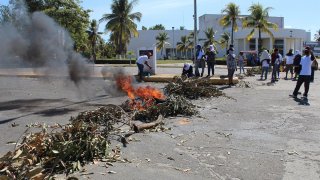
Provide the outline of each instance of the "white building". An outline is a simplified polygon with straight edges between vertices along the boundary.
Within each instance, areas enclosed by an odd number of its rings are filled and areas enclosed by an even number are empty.
[[[262,33],[262,47],[269,49],[278,48],[282,54],[287,53],[289,49],[302,50],[304,43],[311,40],[311,33],[306,31],[302,29],[284,28],[284,17],[269,17],[269,21],[278,24],[278,29],[277,31],[270,29],[274,36],[274,41],[267,33]],[[199,17],[199,30],[198,39],[204,39],[204,31],[208,28],[212,27],[216,32],[217,30],[215,39],[220,41],[220,37],[223,32],[229,32],[231,35],[231,28],[224,28],[219,25],[219,21],[223,15],[221,14],[206,14]],[[250,41],[247,41],[246,37],[252,29],[243,29],[241,23],[237,22],[239,29],[237,32],[234,32],[234,45],[236,53],[240,51],[258,50],[258,32],[255,32],[255,34]],[[136,52],[140,49],[151,49],[156,43],[156,37],[159,33],[164,31],[146,30],[139,30],[139,38],[132,38],[127,49]],[[157,57],[167,56],[171,56],[172,52],[174,56],[182,57],[181,55],[176,53],[176,49],[172,50],[173,46],[171,45],[173,44],[175,48],[177,43],[183,35],[188,35],[193,30],[164,30],[168,35],[170,39],[167,41],[170,43],[163,52],[162,56],[157,52]],[[225,54],[225,49],[222,50],[218,44],[217,46],[220,58]],[[203,44],[199,40],[197,44]]]

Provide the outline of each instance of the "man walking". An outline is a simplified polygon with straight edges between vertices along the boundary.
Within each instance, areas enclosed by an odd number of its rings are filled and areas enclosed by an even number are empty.
[[[301,59],[301,61],[300,63],[301,69],[299,77],[292,95],[291,95],[292,97],[297,98],[298,92],[302,84],[304,83],[304,90],[303,97],[306,98],[308,97],[308,94],[311,77],[311,68],[312,60],[310,52],[311,51],[306,48],[304,51],[304,55],[305,54]]]

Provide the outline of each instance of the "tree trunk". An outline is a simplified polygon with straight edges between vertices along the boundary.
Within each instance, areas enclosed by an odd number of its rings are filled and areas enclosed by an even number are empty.
[[[233,46],[234,41],[233,37],[234,29],[234,21],[232,21],[232,25],[231,34],[231,43]]]
[[[261,31],[260,27],[259,29],[259,33],[258,46],[258,53],[260,53],[261,52],[262,44]]]

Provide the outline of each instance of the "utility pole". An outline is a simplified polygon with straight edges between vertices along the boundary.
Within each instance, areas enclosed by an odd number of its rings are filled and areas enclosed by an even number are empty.
[[[196,54],[197,38],[197,2],[198,1],[194,0],[194,64],[196,61],[196,57],[197,59]]]

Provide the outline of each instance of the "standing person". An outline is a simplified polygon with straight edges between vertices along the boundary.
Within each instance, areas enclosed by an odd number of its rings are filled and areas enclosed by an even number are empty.
[[[307,48],[304,50],[304,54],[305,54],[301,59],[300,66],[301,64],[301,69],[299,77],[292,95],[291,95],[292,97],[297,98],[298,92],[302,84],[304,83],[304,90],[303,97],[306,98],[308,97],[309,88],[311,77],[311,70],[312,58],[309,50]]]
[[[229,52],[226,58],[227,65],[228,71],[229,86],[233,86],[234,85],[233,82],[233,77],[236,67],[236,62],[235,58],[234,49],[233,47],[230,47],[228,51],[229,51]]]
[[[271,62],[272,66],[273,70],[272,68],[272,73],[271,82],[273,82],[278,81],[279,75],[280,65],[282,57],[279,53],[279,51],[276,47],[274,50],[274,51],[271,56]]]
[[[199,69],[200,66],[202,68],[201,77],[203,76],[204,70],[204,66],[206,65],[202,65],[205,63],[203,58],[204,54],[203,50],[202,49],[201,45],[197,45],[196,48],[196,55],[197,59],[196,57],[195,68],[195,76],[198,77],[200,76]]]
[[[296,49],[295,54],[293,61],[294,70],[295,76],[294,75],[293,81],[296,81],[298,76],[300,72],[300,65],[301,57],[302,57],[299,50],[297,50]]]
[[[261,78],[259,79],[263,80],[263,75],[265,75],[264,78],[265,81],[267,79],[268,69],[269,71],[269,66],[271,58],[271,56],[268,52],[267,50],[263,50],[260,57],[262,69]]]
[[[238,56],[238,63],[240,71],[240,75],[241,73],[241,69],[243,72],[244,73],[245,73],[244,68],[244,57],[243,52],[240,52]]]
[[[293,53],[292,54],[293,49],[290,49],[288,53],[286,55],[286,62],[285,60],[286,64],[285,67],[286,73],[285,80],[287,80],[287,77],[289,70],[291,74],[291,80],[293,77],[293,63],[294,57],[295,57]]]
[[[309,81],[314,82],[314,73],[317,68],[318,70],[318,64],[312,50],[311,50],[309,46],[308,45],[305,49],[309,50],[311,57],[311,61],[312,59],[313,63],[311,67],[311,80]]]
[[[147,54],[138,57],[136,64],[137,64],[140,80],[143,80],[143,73],[144,65],[148,66],[151,70],[153,68],[149,65],[148,60],[153,55],[149,52],[145,53]]]
[[[213,45],[211,45],[210,44],[209,49],[206,53],[207,65],[208,70],[208,74],[207,77],[211,76],[210,75],[210,70],[212,73],[212,75],[214,75],[214,71],[215,59],[216,53]]]

